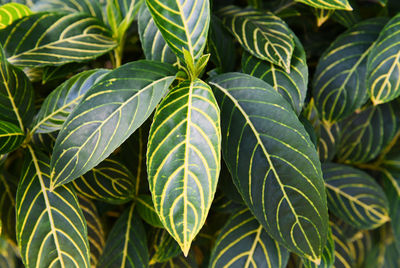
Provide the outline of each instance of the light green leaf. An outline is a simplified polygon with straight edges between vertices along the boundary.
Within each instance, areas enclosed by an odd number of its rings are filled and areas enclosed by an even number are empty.
[[[43,11],[60,12],[76,13],[80,12],[85,13],[94,17],[96,17],[103,22],[103,16],[101,6],[99,0],[82,0],[78,1],[74,0],[41,0],[33,4],[32,9],[37,12]]]
[[[133,20],[141,5],[143,4],[144,0],[107,0],[106,12],[107,10],[107,19],[109,24],[115,35],[122,37],[131,24]]]
[[[0,120],[10,122],[18,126],[23,131],[27,125],[28,126],[32,119],[34,114],[34,107],[33,88],[31,83],[23,71],[13,66],[6,60],[4,52],[0,44],[0,103],[2,104],[0,107]],[[2,35],[0,35],[1,40]]]
[[[352,10],[352,8],[348,2],[348,0],[294,0],[297,2],[303,3],[316,8],[329,9],[337,9]]]
[[[143,60],[126,64],[110,72],[99,81],[86,93],[85,97],[69,116],[58,136],[52,156],[51,165],[53,186],[64,184],[84,174],[105,159],[131,135],[151,114],[168,89],[175,77],[176,69],[167,64]]]
[[[185,81],[181,83],[171,91],[158,107],[150,130],[147,157],[147,161],[149,184],[156,210],[164,226],[179,244],[185,255],[189,252],[191,243],[204,224],[215,193],[220,169],[220,154],[221,138],[219,109],[212,92],[209,86],[197,78],[194,82]]]
[[[99,69],[97,70],[91,70],[79,73],[66,81],[55,89],[47,96],[42,105],[40,110],[37,115],[34,125],[31,131],[33,133],[46,133],[59,130],[69,115],[80,102],[87,91],[110,70]]]
[[[0,221],[2,222],[1,231],[1,236],[11,239],[13,242],[16,238],[15,227],[15,198],[17,187],[15,178],[11,177],[12,176],[5,171],[1,171],[0,174]]]
[[[48,65],[59,65],[70,62],[78,62],[93,59],[113,49],[116,45],[115,40],[111,38],[111,33],[98,19],[82,13],[69,14],[49,13],[44,12],[25,17],[15,22],[8,27],[0,31],[0,43],[3,44],[6,55],[10,63],[20,66],[42,67]]]
[[[154,207],[153,200],[152,202],[152,197],[149,195],[140,195],[136,197],[136,208],[138,213],[143,220],[150,225],[154,227],[161,228],[163,228],[163,225],[159,218],[159,217]]]
[[[119,267],[123,268],[128,267],[148,267],[149,260],[149,256],[147,247],[146,234],[145,230],[139,216],[134,211],[134,205],[132,205],[128,208],[127,208],[114,225],[109,234],[107,240],[103,255],[101,256],[98,267],[105,268],[110,268]]]
[[[170,0],[146,0],[146,3],[153,17],[154,21],[168,45],[180,60],[184,61],[183,49],[187,49],[194,60],[197,60],[202,54],[206,44],[207,37],[210,19],[210,13],[209,0],[196,0],[192,1]]]
[[[139,36],[146,59],[151,60],[159,61],[174,64],[177,60],[177,59],[173,51],[169,47],[165,41],[160,31],[157,27],[146,5],[142,5],[139,12],[138,19]]]
[[[269,236],[262,226],[251,213],[247,208],[233,214],[221,231],[216,241],[212,251],[209,266],[210,268],[227,267],[256,267],[275,268],[286,267],[290,253]]]
[[[291,107],[280,94],[262,80],[240,73],[227,73],[211,79],[210,83],[213,87],[221,110],[223,140],[222,145],[223,156],[235,183],[245,202],[258,220],[272,237],[290,250],[303,257],[318,263],[325,245],[328,228],[328,220],[326,198],[321,169],[316,150],[304,128]]]
[[[44,268],[53,266],[58,267],[90,267],[89,262],[89,246],[87,238],[87,226],[74,191],[69,187],[64,185],[52,191],[49,190],[50,184],[50,178],[49,159],[46,155],[34,150],[29,146],[17,192],[16,203],[17,225],[17,239],[23,262],[27,268],[33,267]]]
[[[308,69],[306,61],[306,55],[303,46],[297,37],[293,34],[295,45],[290,67],[291,72],[289,74],[283,69],[269,62],[257,58],[246,52],[243,53],[242,60],[242,68],[243,72],[261,79],[268,83],[286,99],[290,103],[297,114],[299,114],[302,110],[307,91],[308,81]]]
[[[100,256],[101,256],[105,245],[105,237],[102,224],[95,205],[91,200],[81,195],[78,195],[79,204],[83,214],[84,218],[86,219],[88,231],[88,237],[90,252],[90,261],[91,267],[96,267]]]
[[[362,171],[346,165],[330,163],[322,164],[328,199],[328,205],[330,212],[339,217],[348,224],[360,229],[372,229],[380,226],[389,220],[388,211],[389,211],[387,199],[381,187],[366,173]]]
[[[291,60],[295,45],[291,31],[284,21],[270,12],[264,12],[249,8],[244,9],[234,6],[228,6],[220,11],[220,14],[223,18],[223,22],[236,38],[245,50],[260,59],[268,61],[283,68],[288,73],[290,73],[290,68]]]
[[[400,14],[398,14],[389,21],[382,30],[379,35],[379,37],[376,42],[368,57],[367,74],[367,87],[372,101],[375,105],[391,101],[400,95]]]
[[[340,136],[341,136],[337,155],[340,162],[349,163],[365,163],[375,158],[393,139],[400,128],[400,124],[399,120],[400,116],[399,103],[396,101],[388,103],[382,105],[369,107],[353,115],[340,123]]]
[[[26,6],[22,4],[16,3],[7,3],[9,4],[1,5],[0,8],[0,29],[6,28],[7,26],[12,24],[12,22],[21,18],[29,15],[32,13],[30,9]]]
[[[332,234],[335,246],[335,256],[334,267],[344,267],[348,268],[355,267],[354,265],[354,261],[351,250],[350,249],[348,245],[346,236],[343,233],[339,226],[332,222],[330,222],[330,225],[332,229]]]
[[[3,121],[0,121],[0,154],[4,154],[12,151],[19,147],[24,140],[25,136],[24,132],[19,128],[15,125],[11,123]]]
[[[151,259],[149,264],[162,263],[167,261],[178,256],[181,252],[180,246],[177,243],[171,235],[164,229],[160,229],[156,234],[153,244],[155,251]]]
[[[117,204],[125,203],[133,199],[135,191],[135,184],[133,180],[133,176],[129,170],[122,164],[114,159],[108,158],[103,161],[97,166],[92,169],[72,182],[78,193],[88,198],[110,203]]]
[[[326,244],[323,251],[321,259],[321,263],[318,265],[308,260],[303,260],[303,263],[305,267],[310,268],[329,268],[333,267],[335,259],[335,245],[332,233],[331,228],[329,228],[328,237]]]
[[[344,33],[338,36],[336,39],[323,54],[320,59],[314,76],[313,87],[313,96],[321,119],[329,125],[346,117],[352,113],[367,101],[367,91],[365,83],[366,75],[367,58],[373,46],[374,41],[377,39],[380,31],[383,27],[387,20],[384,18],[375,18],[361,22],[352,27]]]

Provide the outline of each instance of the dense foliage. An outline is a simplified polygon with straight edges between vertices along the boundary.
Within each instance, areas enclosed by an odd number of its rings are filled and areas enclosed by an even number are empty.
[[[101,267],[400,267],[400,2],[395,0],[49,0],[0,0],[0,267]]]

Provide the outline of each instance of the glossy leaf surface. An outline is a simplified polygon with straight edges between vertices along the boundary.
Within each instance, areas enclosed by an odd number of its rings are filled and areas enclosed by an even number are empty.
[[[220,169],[220,153],[221,135],[219,109],[210,86],[198,79],[192,82],[186,81],[181,83],[171,91],[158,107],[150,130],[147,157],[149,184],[156,210],[164,226],[177,241],[186,256],[188,252],[192,241],[204,224],[215,193]]]
[[[52,173],[52,181],[54,185],[64,184],[84,174],[107,157],[120,145],[148,118],[168,89],[175,77],[176,69],[169,65],[162,63],[147,61],[137,61],[122,66],[110,72],[88,91],[85,97],[70,115],[64,124],[57,138],[51,161]]]
[[[327,210],[325,193],[320,165],[316,150],[304,128],[291,107],[280,94],[262,80],[241,73],[229,73],[215,77],[210,81],[221,109],[222,126],[222,150],[224,158],[235,183],[245,202],[259,221],[272,237],[297,254],[310,260],[318,262],[325,244],[327,233]]]

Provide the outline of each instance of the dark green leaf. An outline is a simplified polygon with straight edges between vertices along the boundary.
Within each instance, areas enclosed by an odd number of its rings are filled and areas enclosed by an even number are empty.
[[[158,107],[150,130],[147,154],[147,161],[149,184],[156,210],[164,226],[177,241],[185,255],[189,252],[191,243],[204,224],[215,193],[220,169],[220,157],[221,135],[219,109],[211,89],[207,84],[197,78],[194,82],[185,81],[181,83],[171,91]]]
[[[42,77],[41,76],[42,84],[45,84],[51,81],[64,78],[69,76],[73,74],[73,73],[77,73],[84,65],[84,63],[78,63],[72,62],[74,63],[69,63],[58,66],[48,66],[43,68]]]
[[[10,63],[20,66],[26,66],[39,67],[49,65],[59,65],[70,62],[83,61],[93,59],[109,51],[115,47],[116,43],[111,37],[111,33],[100,21],[93,17],[82,13],[66,14],[44,12],[35,14],[16,21],[8,27],[0,31],[0,42],[3,46],[7,57]]]
[[[15,226],[15,198],[17,186],[15,181],[13,177],[9,174],[4,171],[0,173],[0,221],[2,222],[1,231],[1,236],[9,238],[13,241],[16,239]]]
[[[228,267],[256,267],[275,268],[286,267],[289,256],[288,251],[271,238],[260,224],[247,208],[239,211],[232,215],[220,233],[215,243],[210,260],[209,268]]]
[[[58,136],[51,160],[52,182],[54,186],[66,183],[84,174],[107,157],[118,147],[148,118],[168,89],[175,77],[176,69],[167,64],[143,60],[126,64],[110,72],[86,93],[85,97],[69,116]]]
[[[244,48],[250,53],[260,59],[268,61],[281,67],[288,73],[290,73],[290,68],[291,60],[295,44],[291,31],[285,22],[270,12],[264,12],[258,11],[252,8],[241,9],[234,6],[229,6],[220,11],[221,16],[223,16],[223,21],[226,26],[232,33]]]
[[[66,81],[49,94],[41,106],[41,108],[38,113],[33,127],[31,131],[33,133],[46,133],[59,130],[69,115],[80,102],[87,91],[109,71],[104,69],[99,69],[95,70],[91,70],[79,73]]]
[[[108,236],[104,252],[100,259],[98,266],[102,268],[127,267],[148,267],[149,259],[145,230],[139,216],[134,211],[134,205],[132,205],[128,208],[127,208],[114,225]]]
[[[367,101],[367,91],[365,83],[366,75],[367,58],[373,46],[374,41],[377,39],[380,31],[383,27],[387,20],[383,18],[374,18],[357,24],[338,37],[323,54],[320,59],[314,76],[313,87],[313,96],[315,99],[315,103],[320,114],[321,119],[329,125],[339,120],[343,119],[352,113]]]
[[[280,94],[262,80],[241,73],[227,73],[214,78],[209,82],[214,86],[216,97],[221,109],[223,141],[222,148],[223,155],[234,181],[244,200],[259,221],[272,237],[297,254],[316,262],[320,259],[327,235],[328,221],[326,198],[321,169],[316,150],[304,128],[291,107]]]
[[[17,239],[21,254],[22,260],[27,268],[34,267],[44,268],[53,266],[60,267],[90,267],[89,260],[89,246],[87,238],[87,226],[74,191],[68,186],[63,185],[52,191],[49,190],[50,184],[50,177],[49,158],[45,155],[28,147],[28,152],[25,160],[20,181],[18,186],[16,202],[17,226]]]
[[[325,124],[320,124],[320,135],[319,140],[318,151],[321,162],[327,162],[332,161],[332,160],[336,154],[339,146],[340,140],[340,136],[341,132],[339,128],[339,124],[335,123],[330,126],[326,126]]]
[[[3,121],[0,121],[0,154],[4,154],[12,151],[19,147],[24,140],[25,136],[24,132],[17,126],[11,123]]]
[[[346,165],[330,163],[322,164],[326,188],[327,186],[328,206],[330,211],[347,223],[359,229],[372,229],[378,227],[386,222],[390,219],[388,215],[388,202],[384,193],[380,186],[366,173],[362,171]]]
[[[149,265],[156,263],[162,263],[167,261],[178,256],[181,252],[180,246],[177,243],[174,239],[167,231],[163,229],[164,230],[158,230],[154,243],[154,247],[155,251],[150,261]]]
[[[159,218],[159,217],[154,207],[153,200],[152,202],[152,197],[149,195],[140,195],[136,197],[136,208],[138,213],[145,222],[155,227],[159,228],[163,228],[163,225]]]
[[[351,251],[347,243],[347,240],[345,236],[338,226],[331,222],[330,223],[332,230],[332,234],[335,246],[335,256],[334,267],[337,267],[350,268],[354,267],[354,260],[352,256]]]
[[[303,3],[316,8],[331,9],[339,9],[352,10],[352,8],[348,2],[348,0],[294,0],[297,2]]]

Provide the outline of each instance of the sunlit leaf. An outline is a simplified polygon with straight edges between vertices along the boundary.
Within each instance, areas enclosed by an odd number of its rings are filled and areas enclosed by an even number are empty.
[[[7,3],[9,4],[1,5],[0,8],[0,29],[6,28],[8,25],[12,24],[12,22],[16,20],[29,15],[32,13],[30,9],[26,6],[18,3]]]

